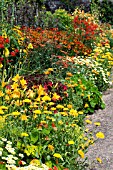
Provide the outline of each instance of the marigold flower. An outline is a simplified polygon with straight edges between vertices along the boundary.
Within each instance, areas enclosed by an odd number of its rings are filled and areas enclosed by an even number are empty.
[[[97,157],[96,159],[101,165],[102,161],[101,158]]]
[[[23,137],[25,137],[30,136],[26,133],[25,132],[21,133],[22,138]]]
[[[0,97],[3,97],[4,95],[4,94],[1,90],[0,92]]]
[[[33,49],[33,47],[32,43],[29,43],[27,48],[29,49]]]
[[[70,110],[73,106],[71,104],[68,104],[67,106]]]
[[[59,153],[55,153],[53,156],[57,158],[63,159],[62,158],[62,157]]]
[[[78,150],[78,154],[82,157],[80,158],[84,158],[85,156],[83,151],[82,150]]]
[[[95,122],[93,123],[97,126],[100,126],[102,124],[99,122]]]
[[[41,100],[46,101],[51,101],[51,98],[47,95],[41,98],[43,99]]]
[[[69,146],[70,145],[73,145],[75,142],[71,140],[72,141],[68,141]]]
[[[53,71],[53,68],[48,68],[48,71]]]
[[[23,102],[26,103],[31,103],[31,100],[29,99],[24,99]]]
[[[24,121],[25,120],[26,121],[27,120],[27,116],[24,114],[21,115],[21,120]]]
[[[85,108],[89,107],[90,106],[86,103],[84,107]]]
[[[14,116],[16,116],[20,115],[20,112],[16,111],[18,112],[14,112],[10,113]]]
[[[5,57],[8,57],[10,53],[8,49],[9,48],[5,48],[3,54],[4,52]]]
[[[106,138],[105,137],[103,133],[102,132],[98,132],[97,134],[96,132],[96,137],[102,139]]]
[[[54,150],[54,146],[49,144],[48,147],[52,152]]]
[[[37,114],[41,114],[41,111],[39,110],[34,110],[33,113]]]
[[[87,119],[84,121],[88,124],[92,124],[92,122],[88,119]]]
[[[65,74],[70,77],[73,76],[72,73],[68,72]]]
[[[4,111],[0,109],[0,114],[4,114]]]
[[[70,111],[70,115],[77,116],[78,116],[78,114],[77,110],[71,109]]]
[[[63,105],[58,104],[56,107],[56,108],[61,109],[65,108],[64,107]]]

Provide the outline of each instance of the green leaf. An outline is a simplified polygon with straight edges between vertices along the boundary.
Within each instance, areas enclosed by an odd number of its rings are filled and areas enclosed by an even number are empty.
[[[104,109],[105,109],[105,103],[102,102],[101,104],[101,108]]]
[[[50,132],[50,130],[44,129],[42,131],[43,134],[48,135]]]
[[[31,141],[33,144],[37,142],[38,140],[38,132],[39,134],[38,129],[35,129],[31,131],[31,133],[30,137]]]

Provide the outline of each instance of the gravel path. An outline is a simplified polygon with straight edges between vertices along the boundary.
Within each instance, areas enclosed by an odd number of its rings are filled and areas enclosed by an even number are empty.
[[[87,125],[87,127],[96,132],[93,133],[95,133],[99,131],[103,132],[105,134],[105,138],[103,139],[99,139],[95,142],[94,146],[90,146],[86,155],[87,157],[88,155],[89,164],[89,168],[86,170],[113,170],[113,88],[112,88],[108,90],[107,90],[103,96],[103,99],[106,104],[106,108],[104,110],[100,110],[96,111],[93,115],[89,115],[90,119],[93,123],[91,125]],[[101,124],[100,126],[96,127],[95,128],[94,122],[100,122]],[[101,158],[102,162],[102,163],[97,162],[96,158],[98,157]]]

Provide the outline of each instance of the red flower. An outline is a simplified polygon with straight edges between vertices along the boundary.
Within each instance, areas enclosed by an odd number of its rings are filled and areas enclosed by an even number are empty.
[[[5,59],[1,57],[0,57],[0,63]]]
[[[54,110],[54,114],[58,113],[58,111],[56,110]]]
[[[4,46],[3,44],[2,44],[0,44],[0,48],[2,48],[3,50]]]
[[[16,52],[12,51],[11,54],[11,56],[14,56],[12,57],[16,56]]]
[[[59,169],[55,166],[54,165],[53,170],[57,170]]]
[[[52,123],[52,126],[53,128],[56,127],[54,123]]]
[[[15,53],[19,53],[19,50],[17,49],[14,50]]]
[[[9,89],[11,89],[11,85],[7,85],[6,88],[7,89],[11,90]]]
[[[6,37],[5,42],[5,43],[9,43],[10,42],[8,37],[7,39]]]
[[[67,86],[63,85],[63,90],[66,91],[67,90]]]
[[[52,82],[48,82],[48,86],[52,87]]]

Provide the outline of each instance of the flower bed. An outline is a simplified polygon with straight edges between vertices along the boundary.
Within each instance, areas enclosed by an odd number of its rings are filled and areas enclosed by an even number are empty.
[[[71,26],[67,29],[62,30],[58,28],[45,28],[47,29],[37,28],[15,27],[10,30],[3,30],[0,37],[0,78],[1,82],[0,87],[0,153],[1,158],[0,166],[3,170],[8,169],[38,169],[59,170],[84,169],[86,165],[86,161],[85,154],[89,146],[93,144],[97,138],[104,139],[104,133],[98,132],[94,137],[85,127],[85,123],[92,123],[88,119],[85,120],[87,114],[92,114],[97,109],[104,109],[105,105],[102,99],[102,92],[108,88],[110,83],[109,78],[112,66],[113,54],[112,43],[113,37],[113,33],[109,27],[105,28],[104,25],[100,25],[90,14],[87,14],[82,11],[75,11],[72,16],[65,13],[70,19]],[[63,16],[64,11],[62,11]]]

